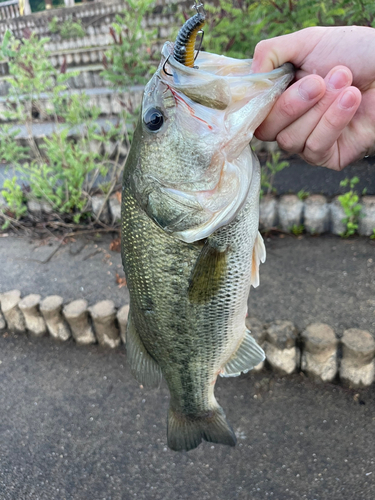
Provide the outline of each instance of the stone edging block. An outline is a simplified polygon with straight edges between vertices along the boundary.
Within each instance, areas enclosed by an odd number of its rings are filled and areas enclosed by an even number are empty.
[[[306,231],[312,234],[321,234],[329,230],[329,216],[330,218],[329,207],[326,197],[321,195],[316,194],[310,196],[305,200],[304,211],[304,224]]]
[[[266,327],[266,339],[264,343],[264,348],[267,361],[272,368],[282,374],[287,375],[295,372],[299,364],[299,352],[296,347],[297,331],[292,322],[280,320],[277,320]]]
[[[129,311],[129,305],[125,305],[118,310],[117,315],[117,319],[120,329],[120,335],[121,339],[124,344],[126,343],[126,331],[128,319]]]
[[[337,349],[338,341],[332,328],[325,324],[315,323],[308,326],[302,333],[302,337],[303,347],[301,359],[301,369],[309,375],[317,380],[325,382],[330,382],[334,380],[337,374],[338,365],[337,354]]]
[[[288,375],[300,370],[317,381],[332,382],[337,378],[352,388],[369,386],[375,381],[375,340],[369,332],[353,328],[345,331],[341,340],[337,338],[332,328],[328,325],[320,323],[311,324],[299,335],[293,323],[286,320],[278,320],[265,325],[256,317],[246,317],[246,326],[257,343],[265,350],[267,360],[255,367],[253,371],[261,371],[265,365],[282,375]],[[103,300],[89,307],[87,301],[83,299],[75,300],[63,306],[63,298],[57,295],[47,296],[42,301],[40,295],[31,294],[21,299],[21,291],[13,290],[0,294],[0,330],[6,329],[10,332],[30,333],[34,336],[42,336],[48,332],[54,339],[64,341],[72,337],[78,345],[89,345],[97,342],[103,346],[113,348],[126,343],[126,333],[129,311],[129,304],[116,309],[114,302],[110,300]],[[342,359],[339,359],[340,348],[342,352]]]
[[[246,326],[249,331],[251,335],[256,341],[260,347],[264,348],[264,342],[266,338],[266,331],[262,322],[258,319],[254,317],[247,317],[245,322]],[[252,369],[256,372],[261,371],[264,367],[266,361],[263,361]]]
[[[117,325],[115,324],[116,312],[115,304],[110,300],[103,300],[88,309],[91,315],[93,322],[97,340],[98,340],[99,344],[113,348],[118,346],[121,342],[120,335]]]
[[[333,200],[330,205],[331,223],[331,232],[336,235],[340,235],[345,232],[346,226],[342,221],[346,216],[344,210],[339,201],[337,195]]]
[[[292,194],[288,194],[281,197],[279,201],[278,207],[278,211],[279,221],[281,228],[285,231],[290,231],[295,226],[300,226],[302,222],[302,217],[304,206],[303,201],[299,199],[297,195]]]
[[[19,307],[23,314],[25,321],[27,329],[31,334],[37,337],[43,336],[47,333],[47,329],[45,321],[43,317],[40,312],[39,307],[41,296],[37,294],[30,294],[22,299],[19,303]]]
[[[63,308],[63,313],[65,318],[69,324],[74,338],[77,344],[84,345],[95,343],[96,341],[93,329],[89,320],[88,309],[88,304],[86,300],[82,299],[78,299],[70,303]]]
[[[375,228],[375,196],[364,196],[361,201],[362,209],[362,216],[359,221],[359,233],[364,236],[371,236]]]
[[[24,317],[19,307],[19,303],[21,299],[21,292],[18,290],[14,290],[0,294],[0,299],[1,309],[9,330],[17,332],[26,332],[26,327]]]
[[[340,366],[340,377],[343,382],[352,387],[361,387],[371,385],[374,380],[374,364],[375,340],[369,332],[353,328],[345,330],[341,340],[342,350],[342,358]]]
[[[278,201],[274,196],[270,195],[265,195],[260,199],[259,208],[259,224],[261,229],[269,229],[277,226],[277,209]]]
[[[53,338],[59,340],[64,341],[68,340],[71,336],[71,332],[69,327],[62,315],[61,310],[62,312],[63,298],[57,295],[53,295],[45,298],[40,304],[40,310],[46,322],[47,327],[50,334]]]

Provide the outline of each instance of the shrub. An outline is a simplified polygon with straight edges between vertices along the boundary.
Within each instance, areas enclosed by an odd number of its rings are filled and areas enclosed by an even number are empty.
[[[251,56],[258,41],[264,39],[282,35],[313,26],[349,25],[354,24],[375,27],[375,3],[371,0],[252,0],[219,0],[217,5],[205,5],[208,15],[207,25],[205,29],[204,48],[209,51],[242,58]]]
[[[97,123],[100,111],[90,105],[88,97],[83,93],[71,93],[67,81],[74,73],[66,74],[64,64],[58,71],[53,67],[44,48],[47,39],[39,39],[34,35],[20,43],[8,31],[4,38],[1,50],[3,57],[9,57],[9,80],[11,85],[7,102],[7,110],[3,113],[7,118],[25,127],[34,158],[31,160],[26,148],[21,148],[14,140],[17,134],[10,126],[2,127],[0,131],[0,158],[11,163],[21,178],[30,188],[30,197],[38,198],[50,204],[57,211],[68,215],[77,223],[89,209],[90,196],[98,176],[109,177],[112,189],[117,182],[120,169],[118,159],[111,161],[108,154],[100,155],[91,146],[93,140],[105,144],[124,133],[122,127],[108,122],[106,129],[100,128]],[[32,128],[36,118],[44,117],[53,122],[55,131],[50,137],[45,137],[39,145],[33,137]],[[5,199],[9,198],[9,192],[3,189],[2,193]],[[47,110],[44,103],[47,94],[49,99],[49,105]],[[19,200],[19,190],[15,191],[14,178],[12,188]],[[18,209],[17,217],[22,214]],[[74,140],[70,139],[73,133]]]
[[[86,32],[82,25],[82,21],[79,19],[74,21],[71,15],[61,24],[56,15],[52,20],[49,25],[49,30],[53,33],[60,33],[61,38],[65,39],[70,38],[79,38],[85,36]]]
[[[125,0],[129,7],[123,11],[121,15],[116,15],[116,21],[112,25],[110,32],[114,42],[110,49],[106,52],[103,62],[105,69],[102,75],[117,88],[125,88],[131,85],[148,83],[147,82],[155,68],[156,58],[158,63],[161,56],[153,51],[152,46],[156,39],[157,30],[145,30],[142,25],[146,16],[152,9],[155,3],[155,0]]]

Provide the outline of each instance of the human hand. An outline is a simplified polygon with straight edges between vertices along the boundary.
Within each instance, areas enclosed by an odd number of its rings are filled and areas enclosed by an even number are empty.
[[[252,69],[256,72],[267,72],[288,61],[293,63],[297,69],[296,82],[279,98],[268,116],[255,133],[257,138],[263,140],[277,140],[281,148],[291,153],[297,153],[310,163],[340,170],[351,162],[375,151],[375,29],[363,27],[316,27],[261,42],[256,46]]]

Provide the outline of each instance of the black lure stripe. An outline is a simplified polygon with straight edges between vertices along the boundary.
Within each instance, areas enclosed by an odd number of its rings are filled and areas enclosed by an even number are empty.
[[[197,33],[205,23],[205,15],[199,12],[191,18],[187,20],[180,30],[177,36],[174,46],[174,50],[173,57],[180,63],[186,65],[191,65],[186,63],[190,61],[194,61],[194,48],[196,36]],[[193,40],[192,37],[193,35],[195,35]]]

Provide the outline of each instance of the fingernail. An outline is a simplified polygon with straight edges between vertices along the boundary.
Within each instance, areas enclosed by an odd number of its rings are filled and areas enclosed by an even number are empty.
[[[333,73],[330,77],[328,81],[328,85],[327,85],[329,88],[337,90],[342,88],[346,85],[347,85],[349,80],[349,76],[347,72],[344,70],[338,70]]]
[[[351,91],[347,91],[340,97],[338,105],[343,109],[349,109],[353,107],[356,103],[356,98],[355,94]]]
[[[298,91],[300,95],[303,99],[307,101],[315,99],[320,93],[322,88],[322,86],[320,82],[317,78],[308,78],[304,80],[303,80],[299,86]]]

